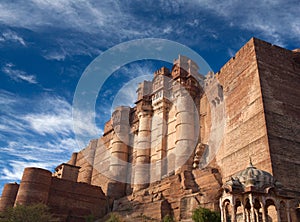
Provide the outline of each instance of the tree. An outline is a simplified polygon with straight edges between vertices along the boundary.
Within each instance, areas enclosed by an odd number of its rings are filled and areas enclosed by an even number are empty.
[[[220,214],[218,213],[205,208],[199,207],[193,211],[192,218],[194,222],[220,222],[221,220]]]
[[[0,222],[53,222],[57,221],[49,211],[48,207],[42,204],[36,204],[32,205],[27,205],[29,206],[22,205],[18,205],[12,208],[9,208],[5,210],[6,211],[0,213]]]

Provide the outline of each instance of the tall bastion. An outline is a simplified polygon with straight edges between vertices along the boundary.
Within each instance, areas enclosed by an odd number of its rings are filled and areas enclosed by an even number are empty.
[[[103,134],[100,138],[91,140],[87,147],[78,152],[72,154],[70,160],[57,166],[54,172],[37,168],[25,168],[20,184],[10,183],[5,185],[0,201],[0,211],[21,204],[45,203],[61,221],[85,221],[86,215],[93,215],[98,219],[113,211],[118,213],[127,221],[139,221],[140,215],[160,222],[168,214],[178,221],[191,221],[192,210],[200,206],[220,212],[222,221],[249,221],[253,222],[282,221],[292,222],[300,221],[300,55],[300,50],[288,50],[252,37],[217,73],[208,73],[205,77],[199,74],[199,66],[190,59],[181,55],[175,60],[172,69],[163,67],[154,72],[153,81],[145,81],[139,84],[137,91],[137,99],[134,107],[121,106],[116,108],[110,119],[105,125]]]

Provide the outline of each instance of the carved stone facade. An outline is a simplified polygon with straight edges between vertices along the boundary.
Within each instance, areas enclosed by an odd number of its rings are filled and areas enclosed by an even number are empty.
[[[105,124],[103,137],[91,141],[89,145],[78,153],[73,153],[70,161],[57,167],[56,171],[49,180],[62,181],[98,188],[103,191],[102,201],[106,198],[106,203],[102,205],[101,217],[112,209],[124,216],[133,218],[141,214],[160,220],[167,214],[174,216],[178,221],[191,218],[192,210],[200,205],[221,212],[223,221],[266,221],[269,215],[280,215],[271,221],[296,221],[299,216],[298,201],[300,201],[300,165],[299,161],[300,151],[300,115],[299,92],[300,74],[300,52],[287,50],[253,38],[242,48],[216,73],[209,72],[205,78],[198,73],[199,67],[189,58],[182,56],[175,60],[171,70],[163,67],[155,72],[153,80],[140,83],[137,90],[136,107],[117,107],[110,120]],[[28,203],[19,199],[23,197],[20,191],[22,183],[27,182],[22,180],[19,191],[16,184],[10,184],[4,189],[0,203],[0,210],[18,203]],[[248,185],[247,178],[243,181],[244,172],[258,173],[265,181],[264,186],[257,189],[257,184]],[[49,181],[39,193],[44,195],[45,203],[53,198]],[[252,166],[246,168],[250,156],[257,169]],[[250,184],[256,180],[260,183],[260,179],[250,177]],[[32,199],[37,200],[32,187]],[[274,214],[271,213],[270,205],[274,206]],[[275,179],[281,182],[275,184]]]
[[[284,190],[280,182],[276,181],[272,175],[265,171],[260,170],[253,166],[251,162],[246,169],[235,175],[228,181],[223,186],[224,189],[222,197],[220,199],[220,205],[222,221],[227,222],[229,221],[242,222],[246,221],[263,222],[273,221],[288,222],[292,221],[292,217],[296,219],[297,215],[290,215],[296,213],[294,209],[297,208],[295,199],[291,198]]]

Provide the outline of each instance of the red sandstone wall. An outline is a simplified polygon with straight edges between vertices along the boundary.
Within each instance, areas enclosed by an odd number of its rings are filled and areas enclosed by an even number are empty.
[[[249,157],[251,157],[253,164],[257,167],[268,172],[272,173],[268,140],[266,128],[265,115],[263,105],[260,82],[254,45],[254,41],[252,38],[247,44],[236,53],[235,57],[229,60],[222,68],[218,74],[218,78],[224,90],[224,95],[226,118],[226,124],[222,147],[219,150],[216,157],[217,162],[221,169],[223,180],[227,180],[228,177],[246,168],[249,162]]]
[[[211,114],[210,105],[206,95],[204,94],[200,101],[200,119],[199,117],[200,125],[200,136],[199,134],[202,143],[207,145],[209,138],[211,126]]]
[[[86,148],[82,150],[77,154],[76,165],[80,167],[78,177],[78,182],[82,182],[86,183],[91,184],[92,179],[94,160],[95,156],[95,152],[97,145],[97,141],[99,140],[95,139],[97,140],[91,140],[89,144]]]
[[[84,183],[78,183],[73,181],[52,177],[51,172],[43,169],[30,167],[32,168],[25,168],[20,186],[17,184],[6,184],[3,191],[0,203],[0,211],[4,210],[7,207],[15,206],[13,204],[22,204],[27,205],[37,203],[45,203],[55,215],[60,217],[64,221],[85,221],[84,217],[92,214],[96,217],[102,217],[106,214],[108,207],[105,195],[100,187],[94,186]]]
[[[52,174],[50,171],[38,168],[31,167],[29,168],[25,168],[19,188],[15,203],[16,204],[23,204],[42,203],[46,204],[48,199],[49,192],[51,184]]]
[[[299,154],[299,106],[299,86],[299,66],[292,60],[293,54],[287,50],[280,49],[262,41],[252,39],[236,53],[235,57],[231,59],[222,67],[217,76],[223,88],[226,118],[226,125],[222,144],[216,156],[216,162],[220,167],[224,181],[234,174],[246,168],[251,157],[253,163],[256,167],[274,174],[280,180],[287,178],[295,178],[292,182],[293,189],[299,189],[299,164],[297,158]],[[106,194],[110,180],[100,173],[109,171],[109,156],[103,155],[105,149],[110,149],[111,131],[111,121],[105,125],[105,136],[100,139],[102,146],[98,143],[95,155],[91,183],[102,187]],[[211,125],[210,108],[205,95],[200,102],[200,122],[201,126],[200,135],[202,143],[208,143]],[[88,166],[82,151],[78,155],[76,165],[82,167],[79,174],[79,181],[86,181]],[[172,125],[169,121],[167,149],[172,149],[175,140],[171,131]],[[170,113],[171,119],[173,114],[171,109]],[[285,186],[291,186],[283,181]]]
[[[14,205],[17,194],[19,188],[19,184],[15,183],[7,183],[9,184],[5,184],[0,201],[0,212],[5,210],[6,208],[13,207]]]
[[[300,104],[300,53],[296,53],[262,41],[255,39],[255,48],[257,56],[260,80],[261,84],[267,126],[268,138],[270,146],[273,174],[284,186],[294,191],[300,191]],[[298,63],[295,61],[298,57]]]
[[[79,170],[78,178],[77,181],[80,182],[84,182],[86,181],[88,176],[89,176],[86,170],[86,167],[84,167],[89,165],[84,154],[84,151],[89,148],[87,147],[86,146],[85,150],[81,150],[80,153],[79,151],[77,155],[76,166],[82,167]]]
[[[58,214],[62,217],[66,219],[70,219],[78,221],[85,221],[83,215],[89,215],[91,214],[97,217],[101,217],[105,215],[107,208],[106,199],[104,194],[101,188],[96,186],[92,186],[84,183],[77,183],[70,181],[56,178],[52,178],[51,188],[49,193],[49,197],[47,205],[52,209],[53,213]]]
[[[101,137],[98,141],[97,148],[95,152],[94,166],[92,174],[92,179],[91,183],[92,185],[101,186],[105,194],[107,194],[109,179],[103,175],[109,171],[110,159],[109,151],[108,153],[107,150],[109,149],[111,138],[112,140],[112,135],[113,134],[109,133]]]

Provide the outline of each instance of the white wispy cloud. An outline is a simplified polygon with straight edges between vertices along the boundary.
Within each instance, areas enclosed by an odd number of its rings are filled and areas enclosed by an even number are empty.
[[[7,166],[2,169],[2,173],[0,175],[0,179],[3,180],[7,180],[11,182],[14,181],[19,181],[21,178],[23,174],[24,168],[29,167],[36,167],[45,169],[55,167],[51,163],[42,161],[36,162],[24,161],[16,160],[12,160],[6,163],[9,166]]]
[[[13,94],[3,90],[0,90],[0,104],[3,104],[0,114],[0,121],[1,119],[0,130],[4,133],[13,133],[16,135],[30,135],[51,136],[59,140],[62,138],[74,138],[74,133],[73,129],[74,125],[79,126],[81,130],[80,133],[91,139],[95,139],[91,136],[97,135],[101,136],[102,130],[96,126],[89,116],[95,116],[94,111],[78,110],[80,118],[76,119],[73,119],[72,110],[72,104],[62,97],[56,96],[45,95],[40,98],[37,98],[33,101],[26,98],[21,98]],[[21,107],[25,104],[32,107],[32,111],[24,113]]]
[[[145,80],[152,80],[153,76],[153,72],[155,71],[154,67],[152,65],[133,64],[134,65],[125,66],[123,67],[119,70],[117,75],[122,75],[122,76],[127,78],[128,80],[129,81],[125,82],[119,90],[115,92],[114,99],[112,103],[112,113],[114,111],[113,109],[117,107],[118,106],[128,106],[132,107],[134,106],[134,102],[136,102],[137,96],[136,89],[137,91],[138,85],[138,84],[144,81]]]
[[[28,137],[28,136],[20,138],[16,136],[14,139],[16,141],[11,141],[5,146],[0,146],[0,152],[1,158],[5,158],[5,164],[0,164],[0,180],[6,180],[10,182],[15,181],[20,181],[24,168],[29,167],[37,167],[52,170],[60,163],[67,160],[71,153],[76,150],[77,145],[75,139],[71,138],[61,138],[57,137],[53,138],[45,137],[41,138],[36,136],[32,137]]]
[[[153,76],[151,75],[147,75],[149,76],[140,76],[126,83],[116,94],[113,101],[112,105],[112,112],[114,111],[113,108],[114,109],[119,106],[127,106],[134,107],[134,101],[135,103],[137,99],[137,95],[136,91],[139,83],[143,82],[146,79],[152,79]]]
[[[248,4],[243,1],[231,0],[221,2],[217,0],[197,0],[189,1],[185,0],[177,1],[166,0],[162,1],[157,1],[155,5],[146,1],[116,1],[112,2],[87,0],[83,1],[66,0],[62,1],[56,0],[31,0],[27,1],[1,1],[0,6],[0,21],[4,24],[11,26],[26,28],[33,30],[44,30],[48,28],[64,29],[88,33],[93,35],[92,40],[89,35],[88,40],[99,46],[110,46],[128,39],[148,37],[160,37],[185,41],[191,40],[201,42],[202,35],[211,33],[213,39],[219,33],[217,32],[227,28],[238,27],[239,29],[257,33],[260,37],[264,37],[268,40],[277,43],[283,44],[290,40],[299,41],[299,27],[300,19],[298,2],[293,0],[286,1],[282,0],[256,0]],[[219,25],[223,27],[209,27],[209,21],[211,17],[217,18],[224,23]],[[202,34],[195,38],[189,35],[188,29],[196,29]],[[70,41],[69,35],[60,41],[66,44],[74,41],[79,36],[71,37],[72,41]],[[61,59],[61,55],[56,57],[53,53],[53,59]],[[178,20],[174,19],[175,16]]]
[[[43,30],[47,27],[59,29],[75,30],[81,32],[98,35],[95,39],[99,45],[111,45],[129,38],[139,38],[161,34],[166,35],[170,34],[174,30],[178,31],[181,28],[171,29],[172,25],[162,23],[158,25],[147,20],[141,21],[141,18],[136,17],[136,12],[131,10],[136,6],[134,2],[106,1],[94,1],[90,0],[80,1],[69,0],[59,1],[55,0],[51,1],[33,0],[27,1],[18,1],[18,3],[9,1],[2,1],[0,4],[0,20],[6,25],[25,28],[37,31],[42,29]],[[174,4],[170,2],[169,7],[160,7],[164,10],[177,10]],[[64,43],[68,43],[66,42],[71,39],[64,39]],[[147,7],[151,10],[151,4]]]
[[[36,76],[34,75],[29,74],[22,70],[16,69],[14,64],[10,63],[7,63],[3,68],[2,66],[2,71],[12,79],[19,82],[21,81],[26,82],[32,84],[37,84]]]
[[[52,170],[56,165],[69,159],[72,152],[82,149],[84,147],[79,147],[73,131],[72,106],[66,99],[58,96],[45,95],[34,99],[34,101],[26,98],[22,98],[10,92],[4,90],[0,90],[0,101],[2,109],[0,111],[0,138],[1,142],[0,149],[0,179],[9,181],[20,180],[24,168],[32,166],[44,168]],[[101,131],[95,126],[88,122],[84,122],[85,118],[81,118],[83,122],[78,124],[83,124],[85,129],[82,133],[94,133],[93,130]],[[27,104],[31,109],[24,111],[23,104]],[[83,112],[83,116],[89,114]],[[5,164],[1,163],[5,160]]]
[[[13,31],[9,30],[4,32],[3,32],[1,37],[0,35],[0,41],[5,42],[5,41],[9,41],[16,42],[24,46],[26,46],[27,45],[25,41],[20,35]]]
[[[215,0],[210,1],[204,0],[194,0],[193,2],[200,8],[209,10],[209,11],[214,13],[215,16],[224,18],[230,26],[234,26],[245,30],[252,31],[272,42],[276,44],[284,46],[287,41],[293,40],[299,42],[300,28],[299,30],[300,22],[300,15],[299,17],[300,4],[296,1],[291,0],[287,1],[281,0],[275,0],[271,1],[267,0],[255,0],[248,4],[242,1],[232,0],[222,2]]]
[[[74,120],[72,113],[74,110],[72,110],[72,105],[64,99],[60,97],[55,97],[53,98],[47,98],[46,100],[42,101],[40,105],[43,108],[40,108],[39,112],[31,113],[27,114],[22,117],[27,124],[27,127],[32,130],[41,135],[54,135],[69,136],[74,134],[73,127],[76,126],[76,128],[81,130],[75,132],[90,139],[93,139],[95,135],[101,136],[102,130],[96,126],[92,120],[95,116],[94,111],[82,110],[76,110],[78,114],[79,118]]]
[[[0,21],[5,25],[29,29],[39,32],[54,29],[56,34],[50,37],[56,49],[43,52],[44,58],[49,60],[64,61],[67,57],[77,55],[98,55],[102,50],[124,41],[139,38],[154,37],[171,39],[190,46],[206,48],[211,46],[211,40],[216,40],[223,45],[223,37],[233,30],[236,37],[248,39],[254,36],[284,47],[291,42],[295,45],[299,44],[300,27],[299,4],[293,0],[286,1],[280,0],[269,1],[265,0],[256,0],[250,4],[246,4],[242,1],[232,0],[222,2],[215,0],[194,0],[190,1],[184,0],[177,1],[167,0],[157,1],[155,5],[146,1],[116,1],[112,2],[87,0],[83,1],[66,0],[62,1],[51,0],[7,1],[0,1]],[[241,45],[232,47],[238,49]]]
[[[48,52],[43,55],[44,58],[48,60],[51,60],[64,61],[67,55],[67,53],[63,51],[64,52],[53,51],[52,52]]]
[[[39,112],[30,113],[23,116],[23,118],[27,124],[29,128],[33,130],[37,133],[43,135],[50,134],[54,135],[57,134],[68,135],[72,133],[72,113],[71,106],[68,102],[63,99],[58,97],[54,98],[48,98],[40,104],[43,109],[40,109]]]
[[[1,106],[5,106],[10,107],[8,106],[17,102],[17,101],[14,94],[5,90],[0,89],[0,104]]]
[[[67,27],[77,29],[88,32],[97,32],[97,30],[105,25],[105,23],[111,21],[112,18],[119,13],[114,6],[113,8],[114,3],[110,3],[89,1],[79,1],[67,0],[61,1],[55,0],[51,1],[47,0],[30,0],[25,2],[21,1],[16,2],[6,1],[2,1],[0,4],[0,20],[11,26],[21,26],[26,28],[35,29],[46,26],[63,27],[63,28]]]

